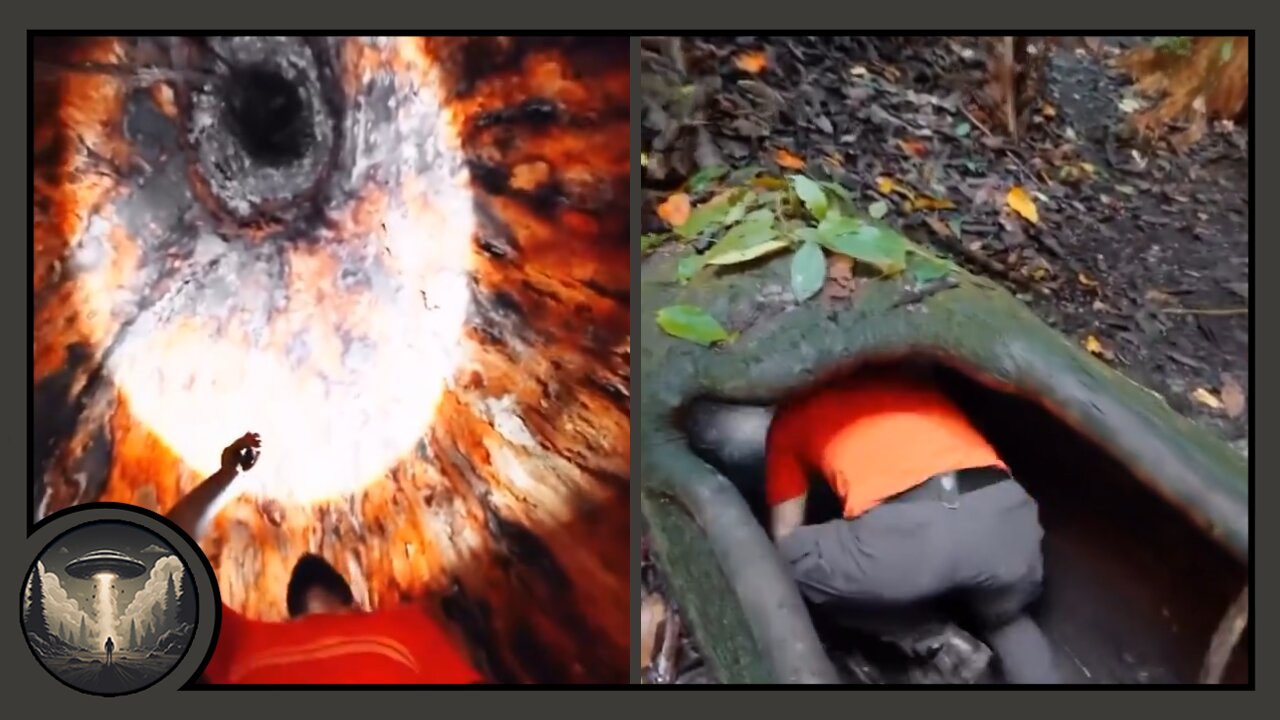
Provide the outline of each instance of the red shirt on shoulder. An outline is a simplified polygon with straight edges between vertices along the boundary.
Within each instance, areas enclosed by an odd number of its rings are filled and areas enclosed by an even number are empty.
[[[461,684],[482,682],[481,676],[440,627],[419,607],[404,605],[375,611],[309,615],[285,622],[268,622],[249,619],[223,605],[220,631],[212,657],[203,674],[206,681],[216,684]]]
[[[937,473],[981,467],[1008,468],[997,452],[968,419],[963,411],[931,382],[910,373],[885,370],[865,373],[780,407],[768,432],[766,459],[766,498],[771,507],[808,493],[808,470],[819,470],[843,502],[845,519],[857,517],[894,495],[910,489]]]

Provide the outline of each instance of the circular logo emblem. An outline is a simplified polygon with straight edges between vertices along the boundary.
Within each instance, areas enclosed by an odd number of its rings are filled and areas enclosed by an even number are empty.
[[[179,664],[192,644],[199,615],[198,591],[186,560],[160,535],[138,524],[120,519],[106,519],[89,521],[58,534],[40,553],[24,578],[21,594],[21,623],[29,648],[44,668],[63,683],[79,691],[111,697],[140,691],[162,680]]]

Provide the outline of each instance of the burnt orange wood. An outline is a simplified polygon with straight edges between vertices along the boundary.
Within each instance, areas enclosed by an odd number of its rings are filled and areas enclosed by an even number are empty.
[[[302,552],[320,552],[347,576],[360,603],[370,608],[401,601],[428,603],[452,624],[496,680],[626,682],[629,665],[629,68],[625,38],[523,38],[344,39],[333,46],[335,94],[350,113],[381,83],[401,109],[429,94],[443,109],[432,134],[445,148],[429,170],[388,181],[343,168],[317,219],[235,225],[199,173],[184,137],[186,89],[166,84],[132,86],[109,74],[38,71],[36,82],[34,268],[35,518],[94,499],[131,503],[164,512],[217,464],[217,450],[236,436],[204,437],[196,428],[229,426],[264,433],[264,464],[274,449],[304,464],[331,458],[373,470],[351,480],[348,491],[303,500],[268,486],[239,497],[222,510],[203,546],[215,569],[224,602],[254,618],[283,619],[290,566]],[[418,409],[392,406],[397,397],[416,398],[421,378],[408,348],[416,323],[397,314],[405,288],[435,288],[432,272],[463,269],[471,301],[455,340],[461,361],[450,370],[429,422],[411,425]],[[157,61],[156,43],[97,38],[45,41],[36,56],[57,62],[137,63]],[[153,134],[178,138],[158,151],[133,137],[143,111]],[[211,238],[225,260],[203,272],[194,247]],[[397,154],[414,147],[354,151],[368,169]],[[305,491],[308,479],[265,466],[261,476]],[[441,200],[440,182],[455,182],[466,212]],[[442,301],[422,291],[420,314]],[[362,399],[338,401],[351,387],[363,388]],[[328,398],[337,417],[315,411]]]

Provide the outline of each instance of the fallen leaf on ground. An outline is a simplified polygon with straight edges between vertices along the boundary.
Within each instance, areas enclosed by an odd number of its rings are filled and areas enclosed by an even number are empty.
[[[706,346],[729,339],[729,334],[718,321],[699,307],[692,305],[676,305],[665,307],[658,311],[656,318],[659,327],[670,335]]]
[[[876,178],[876,187],[879,193],[885,195],[889,195],[895,192],[899,193],[909,198],[913,198],[916,194],[911,189],[899,183],[892,178],[887,176],[880,176]]]
[[[899,145],[904,152],[915,157],[921,157],[927,154],[929,147],[926,143],[915,140],[899,140]]]
[[[752,179],[751,183],[754,187],[765,190],[779,190],[784,188],[788,185],[785,180],[778,177],[766,175],[762,175]]]
[[[1052,118],[1056,117],[1057,112],[1054,106],[1048,102],[1044,102],[1041,107],[1040,110],[1041,115],[1046,118]]]
[[[877,201],[868,206],[868,212],[871,217],[875,219],[882,219],[888,212],[888,204],[883,201]]]
[[[667,239],[666,233],[646,233],[641,236],[641,245],[642,251],[647,251],[655,248]]]
[[[742,71],[752,74],[757,74],[761,72],[766,68],[768,63],[766,53],[762,51],[748,51],[739,54],[735,59],[735,65]]]
[[[733,265],[761,257],[790,246],[786,241],[776,239],[777,233],[773,226],[772,213],[766,209],[762,209],[769,217],[752,217],[761,211],[756,211],[747,215],[741,223],[728,231],[720,241],[705,254],[706,265]]]
[[[775,153],[775,160],[779,166],[793,170],[802,170],[805,166],[805,160],[791,152],[785,149],[778,149]]]
[[[659,217],[673,227],[682,226],[688,219],[692,209],[689,197],[686,193],[676,193],[669,197],[657,207],[657,213]]]
[[[1097,287],[1098,283],[1088,275],[1082,271],[1078,273],[1078,281],[1083,287],[1092,288]]]
[[[701,169],[691,177],[687,182],[689,190],[696,193],[708,187],[717,180],[724,176],[728,172],[728,168],[721,166],[713,166]]]
[[[835,252],[844,254],[878,268],[884,275],[894,275],[906,268],[907,239],[892,231],[869,225],[863,225],[853,232],[845,233],[825,233],[820,239],[823,245]]]
[[[1096,356],[1109,360],[1113,359],[1114,355],[1111,351],[1107,349],[1095,335],[1090,335],[1085,338],[1084,345],[1085,349],[1090,353]]]
[[[681,259],[677,264],[677,280],[682,284],[687,284],[698,272],[705,264],[705,256],[695,252]]]
[[[1243,390],[1233,376],[1223,373],[1222,378],[1221,399],[1227,415],[1232,418],[1237,418],[1244,412],[1246,404],[1246,398]]]
[[[820,221],[826,215],[829,205],[828,198],[822,187],[809,178],[802,175],[792,175],[790,179],[796,194],[815,218]]]
[[[950,200],[943,198],[934,198],[929,196],[921,195],[907,202],[909,209],[917,211],[929,211],[948,210],[955,209],[956,205]]]
[[[1157,303],[1171,305],[1177,304],[1177,299],[1171,295],[1170,295],[1159,290],[1150,290],[1145,293],[1146,300]]]
[[[658,641],[658,632],[667,616],[667,610],[665,602],[658,593],[650,593],[642,600],[641,617],[641,650],[642,668],[647,669],[652,662]]]
[[[792,258],[791,271],[791,280],[792,292],[797,301],[803,302],[812,297],[820,291],[823,285],[826,273],[826,266],[825,257],[821,247],[817,242],[808,241],[802,244]]]
[[[1014,186],[1008,193],[1006,197],[1006,202],[1011,209],[1030,222],[1037,225],[1039,220],[1038,210],[1033,200],[1026,190],[1020,186]]]
[[[733,193],[726,193],[704,203],[688,214],[684,223],[675,227],[678,234],[687,239],[692,239],[721,222],[728,214],[732,208],[729,196]]]
[[[1223,402],[1216,397],[1212,392],[1204,388],[1198,388],[1191,394],[1192,398],[1204,405],[1213,409],[1224,409]]]
[[[868,75],[868,71],[866,67],[862,65],[856,65],[850,68],[850,74],[855,77],[863,77]]]
[[[939,219],[933,216],[924,218],[926,223],[939,237],[948,238],[953,236],[951,229],[946,223]]]
[[[827,277],[822,290],[822,297],[830,299],[845,299],[851,295],[855,286],[854,276],[855,260],[849,256],[838,254],[833,254],[828,258]]]
[[[907,258],[907,271],[916,282],[923,283],[946,276],[954,268],[950,263],[934,256],[919,252],[910,252]]]

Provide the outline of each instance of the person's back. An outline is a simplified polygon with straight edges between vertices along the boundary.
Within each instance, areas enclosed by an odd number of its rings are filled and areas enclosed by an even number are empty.
[[[107,663],[110,664],[112,660],[112,655],[114,648],[114,644],[112,638],[108,637],[105,644],[105,650],[107,659]]]
[[[778,409],[768,435],[766,455],[766,495],[770,510],[770,531],[806,599],[844,622],[887,637],[911,638],[910,627],[929,622],[930,604],[938,597],[954,596],[962,600],[1001,660],[1006,678],[1013,682],[1054,682],[1056,675],[1048,642],[1026,614],[1026,607],[1038,595],[1042,578],[1041,529],[1034,500],[1015,482],[994,448],[926,374],[878,370],[826,388]],[[810,471],[820,471],[843,502],[843,518],[819,525],[803,526]],[[932,638],[911,651],[927,654]]]
[[[939,473],[955,469],[986,467],[1007,468],[993,447],[970,423],[961,410],[929,382],[916,374],[881,370],[831,386],[778,410],[768,435],[766,496],[773,506],[804,494],[808,487],[807,469],[820,470],[843,502],[845,518],[858,517],[887,498],[905,491]]]
[[[352,684],[397,683],[420,684],[439,683],[456,684],[481,682],[482,678],[446,634],[420,607],[405,605],[369,612],[314,613],[281,623],[252,620],[224,606],[218,641],[204,676],[209,683],[262,684]]]

